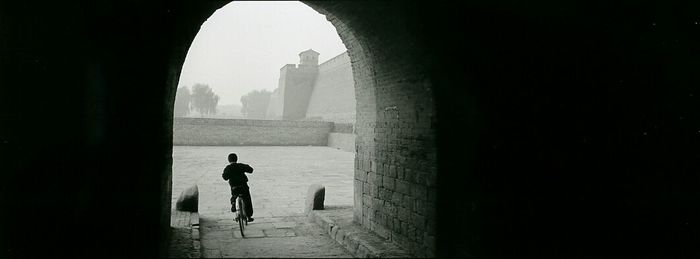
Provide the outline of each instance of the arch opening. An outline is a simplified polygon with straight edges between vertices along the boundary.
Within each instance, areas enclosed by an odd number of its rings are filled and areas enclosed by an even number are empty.
[[[230,203],[232,190],[229,184],[249,186],[253,206],[252,215],[259,224],[250,231],[261,231],[264,237],[295,234],[292,230],[282,233],[269,223],[297,226],[295,219],[305,212],[305,196],[310,184],[322,184],[328,191],[325,200],[325,206],[351,208],[353,201],[353,186],[355,102],[350,59],[335,30],[320,14],[301,3],[287,2],[231,2],[215,11],[203,24],[191,43],[182,70],[174,102],[172,186],[171,206],[176,209],[181,194],[195,184],[198,188],[198,204],[203,248],[208,250],[210,235],[233,242],[237,236],[216,234],[234,229]],[[253,169],[246,184],[222,180],[222,172],[228,164],[226,158],[229,153],[237,153],[240,163],[249,164]],[[309,26],[322,32],[303,30]],[[210,105],[201,105],[208,101]]]
[[[436,196],[436,177],[435,122],[431,83],[425,67],[425,54],[417,40],[402,25],[384,21],[380,18],[366,19],[369,15],[365,10],[390,9],[382,3],[366,3],[312,2],[306,4],[323,15],[332,23],[345,46],[351,63],[356,102],[354,131],[355,135],[355,152],[353,183],[353,220],[365,228],[406,248],[412,253],[419,256],[431,256],[435,254]],[[188,46],[195,33],[190,33],[191,38],[183,44]],[[361,10],[365,13],[361,17],[353,14]],[[221,6],[211,6],[211,13]],[[399,12],[390,14],[396,17],[403,15]],[[198,17],[198,22],[204,22],[205,17]]]

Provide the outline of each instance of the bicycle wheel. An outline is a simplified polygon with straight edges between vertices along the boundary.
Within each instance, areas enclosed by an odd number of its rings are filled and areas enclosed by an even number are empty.
[[[246,211],[245,213],[246,207],[247,206],[244,200],[242,200],[242,205],[244,206],[242,206],[244,210],[244,214],[242,215],[246,216],[244,218],[245,224],[247,227],[248,223],[248,216]]]
[[[243,221],[247,219],[244,210],[244,204],[240,196],[236,198],[236,204],[239,221],[238,219],[239,227],[239,229],[242,237],[244,237],[244,223]]]

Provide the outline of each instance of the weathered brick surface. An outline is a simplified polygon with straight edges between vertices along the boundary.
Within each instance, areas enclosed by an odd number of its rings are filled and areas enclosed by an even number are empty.
[[[320,211],[313,211],[308,214],[309,221],[313,222],[325,229],[327,234],[333,239],[340,244],[356,258],[404,258],[412,256],[407,249],[403,249],[397,242],[387,240],[388,231],[377,225],[378,230],[371,231],[364,228],[352,220],[351,212],[353,208],[347,207],[335,207]]]
[[[412,241],[408,245],[423,250],[434,247],[423,242],[429,226],[436,225],[435,218],[418,217],[414,210],[425,210],[414,205],[419,200],[434,204],[437,200],[427,195],[428,178],[435,179],[436,174],[434,116],[434,106],[432,98],[424,98],[432,95],[432,85],[420,61],[421,51],[403,26],[392,22],[403,14],[392,13],[382,3],[367,3],[350,5],[327,3],[321,5],[309,4],[327,17],[328,21],[334,24],[349,53],[352,63],[357,104],[355,129],[356,135],[356,171],[355,221],[389,240],[404,237]],[[406,233],[399,231],[401,224],[407,224],[418,231]],[[359,11],[368,15],[361,20],[347,14]],[[393,202],[396,192],[405,195],[401,202]],[[387,219],[390,214],[398,214],[399,222]],[[388,13],[369,14],[380,9]],[[404,53],[401,55],[393,55],[389,53]],[[392,52],[382,50],[392,48]],[[361,172],[368,173],[366,178]]]

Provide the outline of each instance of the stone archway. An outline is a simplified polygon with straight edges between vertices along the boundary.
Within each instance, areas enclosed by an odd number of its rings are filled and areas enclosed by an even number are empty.
[[[325,16],[335,27],[351,58],[357,103],[356,116],[356,146],[354,186],[354,220],[366,228],[411,250],[417,256],[435,255],[436,200],[436,175],[435,122],[431,83],[426,66],[425,52],[417,38],[409,33],[404,24],[394,22],[371,12],[375,10],[392,11],[387,3],[308,2],[308,5]],[[198,5],[203,10],[194,17],[180,17],[182,32],[175,42],[168,84],[171,95],[167,101],[171,108],[181,67],[190,44],[203,21],[217,9],[226,4],[224,3]],[[390,15],[393,19],[402,18],[407,14],[396,11]],[[164,184],[170,186],[171,173]],[[172,120],[166,123],[172,127]]]
[[[312,2],[309,4],[354,32],[362,52],[354,58],[366,58],[365,70],[376,106],[368,108],[365,143],[356,167],[363,196],[356,211],[364,226],[381,233],[388,226],[390,236],[400,241],[402,235],[428,237],[437,219],[440,254],[467,257],[587,257],[612,254],[665,257],[687,257],[697,254],[698,215],[697,198],[698,95],[697,50],[697,5],[669,3],[638,3],[611,5],[539,2],[483,1],[436,5],[408,2]],[[155,257],[169,225],[169,180],[172,160],[172,113],[175,83],[190,42],[205,19],[226,2],[178,0],[170,1],[105,1],[85,3],[58,1],[35,4],[18,1],[1,2],[0,49],[3,93],[0,97],[0,151],[3,161],[0,202],[3,207],[2,255],[7,258],[36,255]],[[436,218],[393,207],[400,200],[408,206],[420,203],[415,197],[431,197],[434,126],[438,132],[440,204]],[[399,214],[390,224],[384,214]],[[414,227],[427,222],[427,233]]]

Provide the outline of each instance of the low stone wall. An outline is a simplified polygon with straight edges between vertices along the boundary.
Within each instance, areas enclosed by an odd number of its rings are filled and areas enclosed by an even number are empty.
[[[328,142],[328,137],[332,127],[332,122],[306,121],[262,120],[236,119],[183,118],[175,117],[173,123],[173,145],[206,146],[301,146],[309,145],[318,146],[326,146]]]
[[[331,132],[328,136],[328,146],[350,152],[355,152],[355,134],[349,133],[339,133]]]
[[[338,133],[355,133],[354,130],[354,124],[352,123],[339,123],[335,122],[331,131],[331,132]]]

